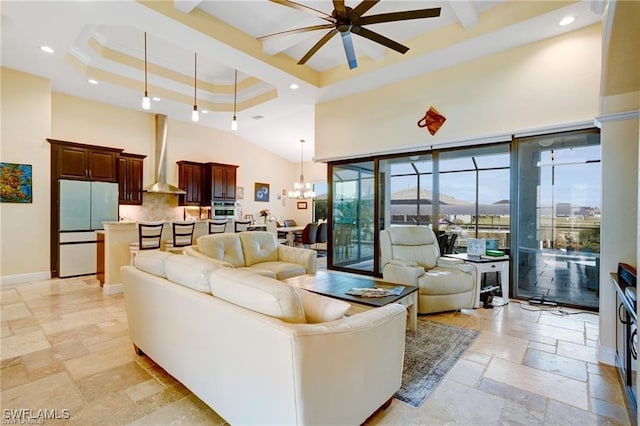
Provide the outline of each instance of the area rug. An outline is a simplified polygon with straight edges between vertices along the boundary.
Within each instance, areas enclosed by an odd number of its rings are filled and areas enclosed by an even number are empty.
[[[419,407],[424,402],[455,363],[475,340],[479,333],[478,331],[437,323],[418,316],[418,324],[416,332],[407,331],[404,365],[401,387],[393,397],[414,407]]]

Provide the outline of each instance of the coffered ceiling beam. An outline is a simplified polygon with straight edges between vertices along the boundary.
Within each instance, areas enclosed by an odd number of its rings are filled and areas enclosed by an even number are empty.
[[[174,7],[179,10],[185,13],[189,13],[197,7],[202,1],[203,0],[174,0]]]
[[[479,21],[478,15],[473,6],[472,2],[468,1],[452,0],[449,4],[457,18],[462,25],[465,29],[476,25]]]

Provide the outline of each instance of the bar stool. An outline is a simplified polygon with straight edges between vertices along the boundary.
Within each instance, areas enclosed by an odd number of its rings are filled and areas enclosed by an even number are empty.
[[[130,258],[130,264],[133,265],[135,257],[140,250],[161,250],[162,232],[164,224],[164,221],[145,221],[138,223],[138,242],[136,242],[129,244]]]
[[[250,226],[251,226],[252,222],[251,220],[239,221],[241,220],[238,220],[234,221],[234,230],[236,233],[239,232],[248,231]]]
[[[165,241],[165,250],[169,252],[179,254],[183,252],[184,248],[193,244],[193,237],[195,225],[195,221],[176,221],[172,223],[172,239]]]
[[[222,233],[226,232],[227,221],[225,220],[209,220],[208,223],[208,234]]]

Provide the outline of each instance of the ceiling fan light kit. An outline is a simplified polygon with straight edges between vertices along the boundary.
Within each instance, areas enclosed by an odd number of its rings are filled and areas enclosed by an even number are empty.
[[[257,38],[260,40],[265,40],[270,38],[293,34],[326,29],[330,29],[298,62],[299,66],[304,64],[323,46],[336,34],[340,33],[349,69],[357,68],[357,59],[351,34],[355,34],[403,54],[407,52],[409,48],[380,34],[363,27],[365,25],[408,20],[439,17],[441,12],[441,8],[435,8],[386,13],[374,15],[362,16],[381,0],[364,0],[354,8],[347,7],[344,0],[333,0],[334,9],[330,15],[312,8],[289,0],[269,0],[275,3],[311,14],[330,23],[327,24],[310,26],[272,34]]]

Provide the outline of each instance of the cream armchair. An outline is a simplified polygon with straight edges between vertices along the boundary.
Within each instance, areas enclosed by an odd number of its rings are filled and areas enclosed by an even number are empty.
[[[380,231],[381,262],[383,273],[383,277],[385,281],[418,286],[418,312],[423,314],[455,310],[466,308],[473,308],[477,298],[476,277],[476,270],[473,265],[469,265],[458,259],[440,257],[439,245],[434,233],[431,228],[423,226],[399,226]]]

